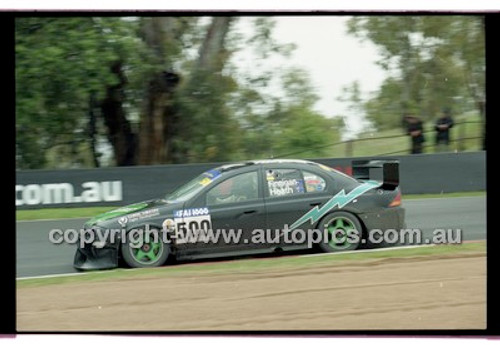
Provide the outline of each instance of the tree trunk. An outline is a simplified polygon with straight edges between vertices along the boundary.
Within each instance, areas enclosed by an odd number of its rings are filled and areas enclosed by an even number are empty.
[[[132,131],[130,123],[126,118],[122,104],[123,100],[123,89],[126,83],[126,80],[122,70],[121,62],[116,62],[111,68],[112,72],[118,77],[119,83],[113,86],[107,88],[105,99],[101,103],[101,110],[104,121],[108,131],[108,139],[112,146],[114,151],[114,155],[117,166],[123,166],[134,165],[136,162],[136,137]]]
[[[233,19],[232,17],[214,17],[203,42],[202,46],[200,47],[197,65],[198,70],[220,72],[225,62],[224,45],[225,38],[229,30],[230,25]]]
[[[171,100],[174,89],[178,82],[179,78],[175,73],[167,72],[163,72],[161,75],[157,76],[149,82],[143,113],[141,113],[139,151],[139,158],[138,163],[142,165],[167,163],[169,160],[169,149],[168,144],[172,135],[171,131],[173,112],[171,105]]]
[[[100,167],[96,145],[97,125],[96,123],[97,121],[95,112],[96,108],[96,104],[95,93],[92,92],[89,97],[89,113],[88,111],[89,119],[89,125],[88,129],[90,140],[90,147],[92,158],[93,164],[96,168]]]
[[[182,123],[189,123],[189,114],[177,114],[172,103],[173,96],[180,78],[176,73],[172,72],[172,58],[166,48],[168,46],[174,51],[174,47],[179,44],[183,32],[181,18],[163,17],[145,18],[142,27],[142,32],[145,42],[154,52],[158,63],[164,66],[164,70],[151,78],[149,82],[140,122],[138,164],[162,164],[178,160],[178,157],[184,157],[183,152],[176,152],[171,143],[178,133],[179,128],[183,128]],[[199,72],[206,73],[216,73],[221,71],[225,61],[224,50],[224,40],[227,34],[232,17],[215,17],[208,29],[207,33],[199,51],[199,56],[189,83],[198,83]]]
[[[139,141],[138,164],[144,165],[155,164],[161,164],[169,162],[169,149],[167,146],[170,141],[170,127],[172,123],[173,110],[171,108],[171,101],[174,90],[180,80],[177,74],[166,70],[171,70],[170,57],[166,47],[173,47],[178,44],[176,34],[176,22],[179,18],[169,17],[155,17],[153,18],[144,18],[142,26],[142,32],[143,38],[148,47],[152,50],[159,65],[163,66],[164,70],[152,76],[148,84],[143,109],[141,113],[139,133]]]
[[[185,83],[182,90],[184,98],[190,101],[192,112],[179,114],[179,121],[177,129],[182,146],[173,156],[176,162],[200,161],[208,157],[207,152],[214,143],[207,144],[207,138],[210,134],[218,135],[209,125],[222,121],[221,102],[214,101],[213,95],[223,96],[217,88],[225,84],[221,73],[228,58],[228,53],[225,48],[225,40],[234,17],[214,17],[206,32],[204,39],[198,51],[198,56],[190,75],[190,79]],[[206,124],[206,126],[200,127],[191,126],[193,122]]]

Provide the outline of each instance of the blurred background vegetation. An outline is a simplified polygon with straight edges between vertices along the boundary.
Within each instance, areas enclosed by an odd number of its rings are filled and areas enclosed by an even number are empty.
[[[429,152],[433,152],[431,139],[434,122],[444,106],[450,107],[456,122],[465,122],[455,126],[451,150],[482,150],[485,124],[485,73],[484,18],[480,16],[385,16],[353,17],[348,21],[347,32],[361,41],[369,40],[379,48],[380,56],[378,63],[388,74],[380,89],[366,98],[361,97],[358,82],[347,85],[337,97],[348,105],[349,111],[363,114],[370,126],[353,140],[345,140],[345,115],[328,118],[313,108],[318,99],[307,71],[297,67],[279,71],[267,70],[249,75],[229,60],[235,52],[251,46],[263,62],[272,55],[291,56],[294,45],[278,42],[273,38],[274,17],[254,17],[251,37],[244,37],[233,30],[238,17],[25,17],[16,19],[16,169],[73,168],[223,161],[276,157],[311,158],[390,154],[407,152],[409,143],[401,123],[403,114],[411,113],[422,118],[429,133]],[[280,91],[274,94],[268,91],[273,79],[278,81]]]

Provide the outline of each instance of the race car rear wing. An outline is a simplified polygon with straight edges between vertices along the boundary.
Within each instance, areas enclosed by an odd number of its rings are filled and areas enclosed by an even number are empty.
[[[383,182],[382,189],[393,190],[399,185],[399,160],[358,160],[352,162],[352,174],[354,178],[364,180],[377,180]]]

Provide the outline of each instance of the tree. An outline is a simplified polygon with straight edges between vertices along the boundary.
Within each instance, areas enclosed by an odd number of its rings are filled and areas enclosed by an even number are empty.
[[[88,125],[90,115],[89,108],[94,99],[103,99],[107,85],[117,84],[117,79],[110,69],[114,62],[139,50],[138,45],[134,38],[134,25],[119,18],[95,18],[91,17],[73,18],[16,18],[16,103],[17,167],[22,168],[41,168],[47,163],[47,153],[63,147],[70,147],[71,161],[84,161],[91,156],[80,152],[82,145],[86,146],[89,153],[89,143],[92,139]],[[65,160],[67,156],[57,155],[60,162]]]
[[[264,60],[275,54],[287,57],[294,46],[277,42],[272,35],[275,22],[270,17],[254,18],[254,34],[247,38],[232,31],[237,17],[137,17],[19,18],[16,22],[16,159],[18,169],[45,168],[97,167],[103,164],[119,165],[182,163],[256,158],[288,153],[298,148],[312,155],[322,155],[337,132],[330,121],[314,110],[317,96],[307,74],[299,69],[285,71],[266,69]],[[252,73],[242,72],[230,59],[234,52],[250,45],[261,58],[259,71]],[[276,81],[283,90],[283,97],[267,92],[270,81]],[[110,155],[113,161],[107,163],[103,160]]]
[[[198,18],[167,17],[141,18],[89,18],[19,18],[16,23],[16,92],[17,164],[19,168],[41,168],[47,164],[47,151],[59,146],[64,148],[70,145],[74,149],[59,156],[59,166],[65,160],[75,163],[79,159],[76,150],[81,148],[82,143],[86,144],[87,160],[97,163],[96,140],[101,127],[112,147],[116,165],[167,163],[174,160],[175,143],[178,138],[188,134],[178,133],[182,128],[189,128],[190,119],[186,116],[180,116],[176,100],[183,97],[176,94],[181,78],[194,77],[192,84],[196,86],[196,78],[203,74],[220,74],[224,66],[224,38],[227,34],[231,17],[215,17],[208,27],[204,38],[200,39],[203,27],[197,25]],[[174,70],[183,68],[179,62],[188,60],[183,54],[195,44],[200,43],[197,72]],[[197,99],[192,92],[187,98]],[[218,90],[216,82],[210,86]],[[217,111],[213,109],[212,114],[217,116]]]
[[[440,113],[443,107],[460,108],[453,100],[462,97],[471,98],[479,105],[484,101],[484,28],[481,16],[384,16],[382,17],[355,17],[348,22],[348,32],[363,40],[370,40],[379,47],[381,56],[378,64],[388,71],[389,75],[379,91],[366,103],[367,116],[379,127],[392,127],[401,122],[401,117],[404,113],[412,112],[426,120],[431,120]],[[481,106],[477,110],[482,114]],[[455,109],[461,111],[465,109]]]
[[[322,157],[333,151],[331,147],[333,143],[340,141],[339,126],[337,119],[328,119],[314,109],[315,104],[319,98],[315,92],[307,72],[299,68],[292,68],[284,71],[281,79],[283,87],[284,95],[281,101],[275,104],[274,111],[269,114],[269,123],[275,124],[271,128],[271,139],[269,143],[274,157],[291,156],[298,158]]]
[[[103,108],[104,117],[109,120],[107,126],[110,133],[117,133],[109,139],[117,138],[114,147],[118,165],[141,164],[159,164],[173,162],[184,162],[214,159],[221,155],[213,155],[213,148],[220,146],[202,139],[209,130],[204,126],[200,134],[192,123],[230,123],[229,117],[224,115],[222,110],[225,104],[216,98],[223,98],[225,78],[220,76],[227,57],[224,44],[233,17],[215,17],[207,27],[205,35],[200,41],[197,59],[191,63],[189,70],[180,70],[178,62],[184,59],[183,55],[188,35],[193,35],[195,30],[199,30],[197,18],[169,17],[154,17],[140,19],[140,36],[148,50],[151,67],[145,77],[147,81],[144,90],[137,133],[133,133],[123,111],[123,90],[126,82],[119,67],[114,71],[122,82],[109,88],[108,98],[112,106],[106,112]],[[221,153],[231,152],[224,149]],[[204,147],[200,153],[199,147]]]
[[[173,71],[173,65],[180,52],[180,42],[189,25],[185,25],[186,20],[182,18],[170,17],[153,17],[151,18],[141,18],[141,28],[142,38],[150,51],[155,68],[148,76],[145,90],[144,99],[140,113],[140,120],[138,133],[139,139],[137,157],[137,163],[143,165],[165,163],[169,161],[169,151],[168,144],[173,134],[172,126],[173,126],[174,110],[172,106],[173,96],[180,79],[180,75]]]
[[[180,88],[175,101],[180,122],[179,135],[176,142],[177,155],[173,160],[177,162],[183,161],[194,162],[229,160],[236,147],[235,139],[237,135],[238,127],[227,104],[230,94],[237,86],[231,75],[225,72],[225,68],[231,53],[226,47],[227,38],[232,24],[236,19],[232,17],[215,17],[209,25],[198,50],[198,54],[184,83]]]

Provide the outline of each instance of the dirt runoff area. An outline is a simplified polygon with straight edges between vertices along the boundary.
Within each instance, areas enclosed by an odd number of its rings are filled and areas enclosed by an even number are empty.
[[[254,272],[247,271],[231,274],[215,274],[191,273],[183,275],[149,276],[19,288],[17,292],[17,331],[197,331],[238,330],[242,331],[287,330],[364,330],[459,329],[484,329],[486,325],[486,257],[482,254],[470,254],[458,257],[418,257],[399,259],[348,261],[341,265],[329,265],[267,269]]]

